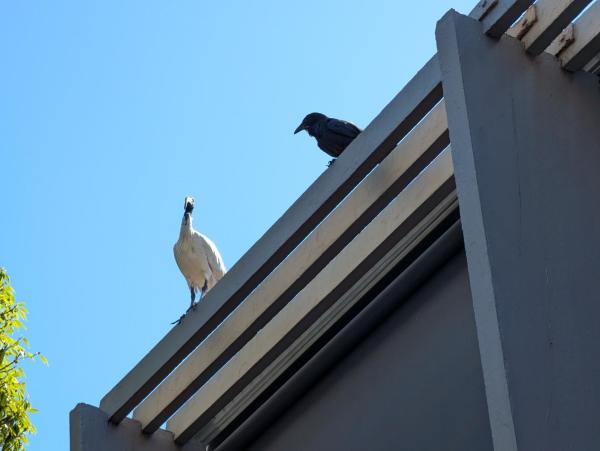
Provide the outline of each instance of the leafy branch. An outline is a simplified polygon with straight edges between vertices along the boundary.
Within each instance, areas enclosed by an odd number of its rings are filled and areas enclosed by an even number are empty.
[[[28,415],[35,412],[26,395],[23,370],[19,365],[23,359],[32,360],[38,359],[47,364],[45,357],[38,352],[34,353],[28,351],[29,343],[25,337],[12,338],[15,333],[24,328],[23,322],[26,317],[27,311],[23,303],[16,303],[10,280],[5,270],[0,267],[0,448],[4,451],[22,451],[28,440],[28,435],[35,432],[35,428]]]

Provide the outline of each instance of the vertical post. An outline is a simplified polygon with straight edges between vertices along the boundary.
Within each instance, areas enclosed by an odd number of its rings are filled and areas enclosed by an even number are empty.
[[[190,441],[184,447],[176,446],[172,434],[164,430],[160,430],[151,435],[142,434],[140,423],[126,418],[118,425],[110,424],[108,414],[97,408],[86,404],[78,404],[70,413],[70,451],[201,451],[205,451],[206,447],[194,441]]]
[[[600,96],[596,77],[586,73],[567,74],[549,54],[534,59],[526,55],[520,43],[507,36],[498,41],[485,36],[480,23],[451,11],[438,24],[436,33],[470,279],[493,441],[496,450],[542,451],[573,449],[600,449],[600,430],[595,421],[600,415],[600,293],[597,286],[600,273],[600,210],[597,206],[600,189]]]

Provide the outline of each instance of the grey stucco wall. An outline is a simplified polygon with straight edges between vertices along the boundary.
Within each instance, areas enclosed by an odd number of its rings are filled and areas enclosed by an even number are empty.
[[[281,450],[424,450],[491,450],[491,439],[489,427],[464,253],[452,259],[422,287],[383,324],[264,433],[249,449],[258,451]]]

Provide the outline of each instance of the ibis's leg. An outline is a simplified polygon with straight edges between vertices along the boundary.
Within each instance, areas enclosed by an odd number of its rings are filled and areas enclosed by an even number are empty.
[[[194,287],[190,287],[191,298],[191,302],[190,307],[191,309],[194,305],[195,297],[195,289]]]
[[[334,163],[336,159],[334,158],[332,159],[328,162],[327,167],[331,167]]]

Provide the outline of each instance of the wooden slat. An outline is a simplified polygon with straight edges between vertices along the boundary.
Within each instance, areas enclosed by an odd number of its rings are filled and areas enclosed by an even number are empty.
[[[522,39],[525,35],[533,26],[537,22],[536,3],[535,5],[530,6],[522,17],[506,32],[506,34],[517,39]]]
[[[186,401],[186,394],[190,395],[217,370],[213,365],[217,360],[225,361],[238,351],[244,343],[238,343],[241,335],[253,335],[257,328],[254,324],[286,291],[299,278],[337,241],[342,233],[347,230],[379,200],[391,190],[392,199],[419,172],[432,160],[436,153],[448,145],[447,120],[443,99],[398,145],[355,189],[309,236],[276,270],[267,277],[248,298],[221,323],[211,335],[142,402],[134,412],[133,418],[140,421],[146,433],[154,431],[178,408]],[[419,161],[410,178],[403,181],[402,176]],[[423,160],[425,154],[430,155]]]
[[[573,24],[569,24],[553,41],[546,50],[546,52],[554,56],[556,56],[566,48],[574,42],[574,28]]]
[[[536,12],[536,20],[522,38],[522,41],[528,53],[535,55],[541,54],[573,19],[578,16],[592,0],[539,0],[534,5]]]
[[[318,308],[323,299],[339,285],[404,222],[444,184],[452,178],[453,170],[450,149],[447,149],[412,183],[391,203],[291,301],[196,393],[168,423],[167,429],[173,432],[177,441],[181,443],[190,438],[198,426],[197,421],[216,403],[246,374],[250,371],[276,347],[294,327],[298,326],[305,317]]]
[[[561,63],[566,70],[573,71],[580,70],[600,52],[600,1],[596,0],[581,16],[574,24],[574,42],[560,53],[559,56]]]
[[[490,36],[500,38],[526,10],[536,0],[500,0],[481,18],[482,9],[479,3],[471,12],[469,16],[482,22],[484,32]]]
[[[281,261],[300,243],[317,224],[321,222],[364,176],[392,150],[397,142],[411,130],[442,97],[441,80],[437,58],[434,56],[349,146],[332,167],[325,171],[266,233],[231,269],[198,306],[195,311],[191,311],[181,324],[173,328],[100,402],[101,409],[108,413],[112,421],[118,423],[172,371],[200,342],[204,340]]]
[[[468,16],[480,21],[498,4],[498,0],[480,0]]]

